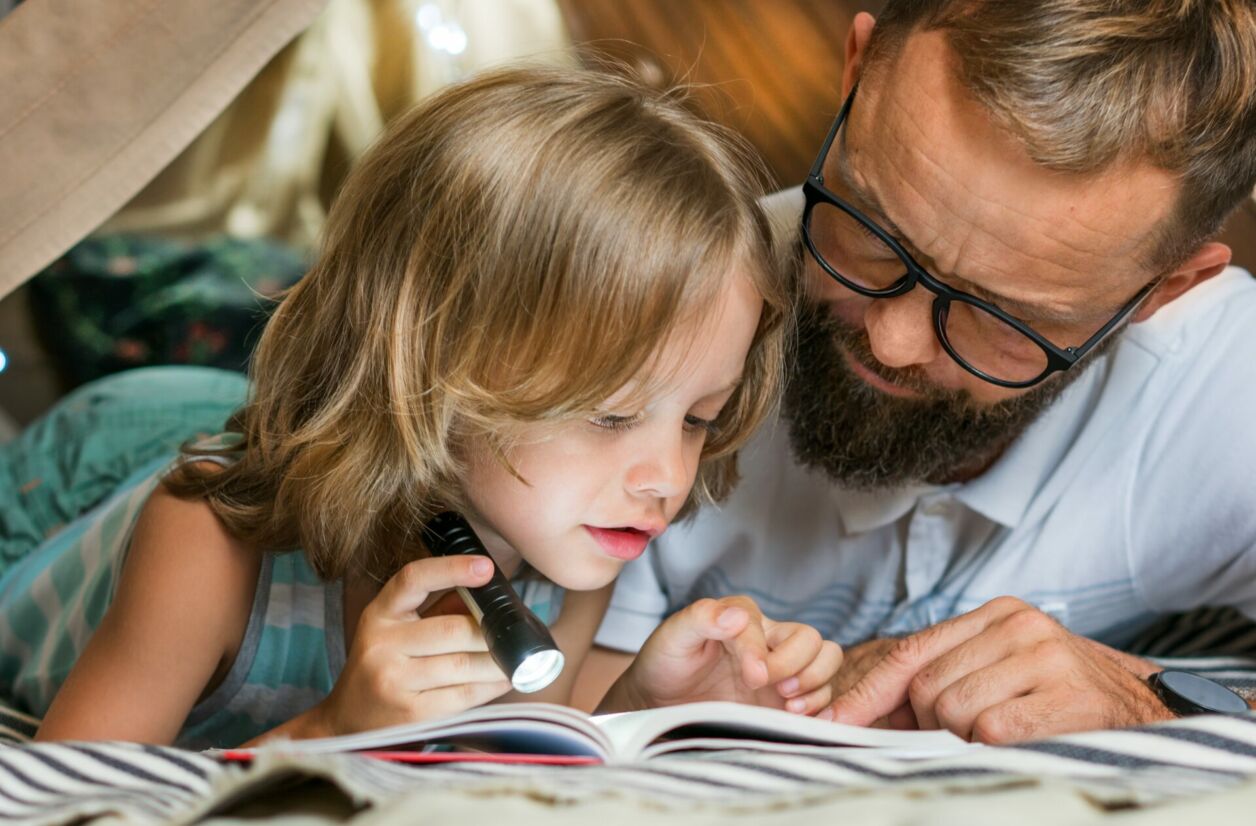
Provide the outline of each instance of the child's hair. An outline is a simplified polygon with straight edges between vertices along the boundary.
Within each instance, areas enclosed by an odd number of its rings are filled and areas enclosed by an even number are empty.
[[[447,89],[400,118],[351,172],[330,213],[319,259],[276,309],[251,362],[252,396],[228,427],[243,434],[225,470],[187,461],[166,480],[176,495],[205,498],[231,534],[264,550],[304,549],[320,576],[331,579],[354,570],[382,580],[422,553],[417,530],[436,508],[465,503],[459,480],[465,440],[486,435],[503,462],[511,433],[522,423],[559,422],[593,414],[599,404],[644,370],[680,323],[702,318],[737,272],[751,279],[766,302],[742,379],[706,443],[695,489],[685,507],[725,496],[736,479],[734,452],[776,403],[792,292],[770,257],[767,225],[756,205],[764,177],[749,152],[722,130],[687,113],[676,93],[655,92],[626,79],[592,71],[533,68],[489,72]]]

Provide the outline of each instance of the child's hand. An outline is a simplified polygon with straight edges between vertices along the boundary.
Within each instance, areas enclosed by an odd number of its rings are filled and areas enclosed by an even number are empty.
[[[472,587],[485,584],[491,576],[491,562],[484,556],[425,558],[409,563],[392,577],[361,613],[344,669],[328,697],[315,710],[326,733],[337,735],[366,729],[451,715],[486,703],[508,692],[512,685],[491,658],[480,629],[469,615],[448,615],[420,618],[416,610],[432,593],[461,585]]]
[[[668,618],[647,640],[631,666],[608,693],[601,711],[625,710],[708,700],[726,700],[781,708],[809,715],[825,707],[831,699],[831,682],[842,662],[842,651],[836,643],[823,640],[816,630],[805,624],[776,622],[764,616],[751,598],[738,596],[701,600]]]

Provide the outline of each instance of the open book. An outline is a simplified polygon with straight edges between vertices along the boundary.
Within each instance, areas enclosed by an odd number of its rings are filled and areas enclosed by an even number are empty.
[[[268,744],[263,748],[301,753],[353,751],[404,760],[409,755],[431,755],[422,761],[448,759],[445,755],[473,753],[483,755],[535,756],[538,762],[618,762],[649,759],[662,754],[680,751],[744,748],[795,753],[836,746],[890,749],[896,756],[929,756],[964,749],[970,744],[946,731],[897,731],[849,726],[760,707],[724,702],[702,702],[627,713],[592,716],[565,706],[541,703],[502,704],[479,707],[449,718],[374,730],[346,736]],[[251,751],[228,752],[227,757],[247,757]]]

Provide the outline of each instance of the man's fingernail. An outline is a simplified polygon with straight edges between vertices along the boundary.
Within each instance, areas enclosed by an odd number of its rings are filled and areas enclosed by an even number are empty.
[[[741,609],[732,608],[724,611],[717,620],[717,624],[724,628],[731,628],[736,626],[743,619]]]
[[[486,559],[478,559],[472,562],[471,568],[473,573],[477,576],[484,576],[489,574],[493,571],[493,566],[492,562]]]
[[[829,721],[833,721],[835,718],[835,714],[832,707],[827,707],[814,715],[819,719]]]
[[[778,688],[784,695],[788,696],[797,692],[800,686],[799,679],[792,677],[783,681],[779,684]]]
[[[791,700],[786,703],[786,709],[791,712],[796,713],[800,713],[804,711],[806,707],[805,700],[799,698]]]

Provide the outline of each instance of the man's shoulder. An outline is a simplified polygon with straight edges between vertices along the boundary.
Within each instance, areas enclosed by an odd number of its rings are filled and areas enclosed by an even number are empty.
[[[788,248],[797,237],[801,217],[805,204],[805,199],[800,185],[771,193],[760,198],[759,205],[767,219],[774,244],[779,248]]]

